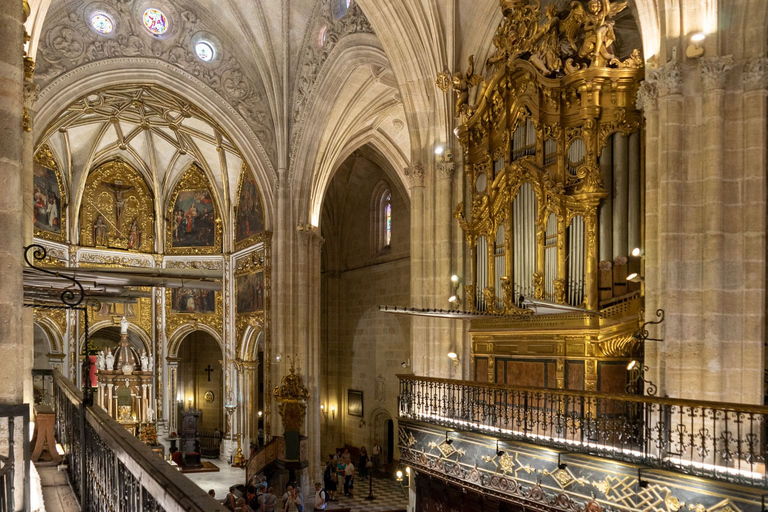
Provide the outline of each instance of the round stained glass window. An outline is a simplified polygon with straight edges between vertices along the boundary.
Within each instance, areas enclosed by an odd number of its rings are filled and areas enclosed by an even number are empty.
[[[153,34],[160,35],[166,32],[168,28],[168,21],[163,12],[155,8],[148,8],[143,15],[143,22],[147,29]]]
[[[91,18],[91,26],[98,32],[102,34],[108,34],[113,31],[114,25],[110,17],[101,13],[97,13],[99,14],[94,14]]]
[[[211,61],[215,55],[213,46],[209,43],[204,41],[199,41],[195,46],[195,52],[198,58],[206,62]]]

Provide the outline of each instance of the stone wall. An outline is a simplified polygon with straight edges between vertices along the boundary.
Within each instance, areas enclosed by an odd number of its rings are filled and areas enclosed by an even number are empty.
[[[321,402],[329,412],[321,421],[323,436],[321,453],[326,457],[335,448],[346,444],[371,447],[375,438],[386,434],[386,420],[397,417],[398,373],[406,372],[400,365],[410,357],[410,319],[380,313],[377,306],[385,304],[408,305],[410,289],[410,217],[408,204],[385,172],[367,159],[353,156],[340,168],[327,193],[322,224],[325,241],[323,249],[321,350],[323,359]],[[388,184],[392,195],[392,241],[390,247],[377,252],[371,241],[371,198],[375,188],[383,180]],[[349,415],[347,400],[349,390],[363,391],[363,417]],[[377,440],[385,448],[386,438]]]

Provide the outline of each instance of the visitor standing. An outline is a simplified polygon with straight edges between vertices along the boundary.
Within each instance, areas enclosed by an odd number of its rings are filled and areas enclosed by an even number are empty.
[[[291,488],[285,501],[284,512],[303,512],[303,502],[299,494],[295,488]]]
[[[372,451],[372,456],[373,468],[374,474],[377,474],[379,471],[381,459],[381,455],[382,449],[376,440],[373,446]]]
[[[355,472],[355,467],[351,461],[345,466],[344,475],[345,473],[345,495],[348,495],[349,497],[353,497],[354,476]]]
[[[328,494],[328,501],[334,501],[337,488],[336,463],[335,463],[332,455],[331,455],[326,465],[324,473],[324,481],[325,489]]]
[[[327,503],[327,496],[326,492],[322,487],[319,482],[315,484],[314,509],[316,511],[322,511],[326,509]]]
[[[368,474],[368,469],[369,459],[367,451],[365,446],[362,446],[360,450],[360,454],[358,467],[359,469],[358,471],[361,478],[367,478]]]
[[[259,503],[261,507],[261,512],[275,512],[277,500],[277,498],[272,487],[268,487],[267,491],[259,497]]]

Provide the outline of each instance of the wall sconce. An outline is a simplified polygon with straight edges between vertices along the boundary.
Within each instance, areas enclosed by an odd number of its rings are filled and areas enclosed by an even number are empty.
[[[639,257],[643,256],[643,251],[638,247],[637,247],[632,250],[631,255],[634,257]]]
[[[455,274],[451,276],[451,295],[448,300],[452,307],[458,308],[459,304],[459,287],[460,279],[458,275]]]
[[[557,466],[559,470],[563,470],[567,468],[567,464],[561,461],[561,457],[562,453],[558,453],[558,464]]]
[[[366,421],[363,419],[361,419],[359,423],[359,427],[361,428],[365,426],[366,425]]]
[[[260,409],[258,412],[258,416],[260,419],[263,415],[263,413]]]
[[[452,360],[453,362],[454,367],[458,367],[460,360],[457,353],[452,351],[447,354],[448,358]]]
[[[453,444],[453,440],[448,437],[450,431],[446,431],[445,436],[445,443],[449,445],[451,445]]]
[[[638,469],[638,487],[644,489],[648,487],[649,483],[647,480],[643,480],[642,475],[642,469]]]
[[[639,275],[639,274],[635,272],[628,275],[626,278],[627,281],[635,283],[639,283],[643,281],[643,280]]]
[[[406,497],[408,497],[408,492],[407,494],[406,489],[410,489],[410,485],[411,469],[410,467],[406,467],[404,473],[401,469],[396,471],[396,477],[397,481],[400,485]]]
[[[697,32],[692,34],[690,38],[690,43],[686,49],[686,57],[692,59],[699,58],[703,56],[705,52],[705,48],[700,45],[705,40],[706,36],[703,32]]]
[[[277,354],[275,360],[276,358],[276,362],[280,363],[282,359],[282,355],[281,354]]]
[[[335,407],[331,406],[330,409],[331,415],[333,420],[335,420],[335,414],[336,410]]]
[[[324,404],[322,404],[320,405],[321,413],[327,418],[328,413],[326,409]]]
[[[497,438],[496,445],[496,454],[498,457],[502,457],[505,453],[505,451],[500,449],[499,445],[499,441]]]
[[[435,151],[435,155],[440,156],[444,153],[444,147],[441,145],[437,145],[435,148],[434,153]]]

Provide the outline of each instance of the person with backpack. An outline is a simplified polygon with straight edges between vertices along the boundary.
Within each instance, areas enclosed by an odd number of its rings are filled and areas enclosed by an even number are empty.
[[[324,480],[325,490],[327,491],[328,497],[327,501],[334,501],[335,495],[337,488],[337,483],[336,466],[332,455],[331,455],[326,465],[324,473]]]
[[[327,504],[327,495],[325,489],[324,490],[319,482],[315,484],[314,511],[325,511]]]

